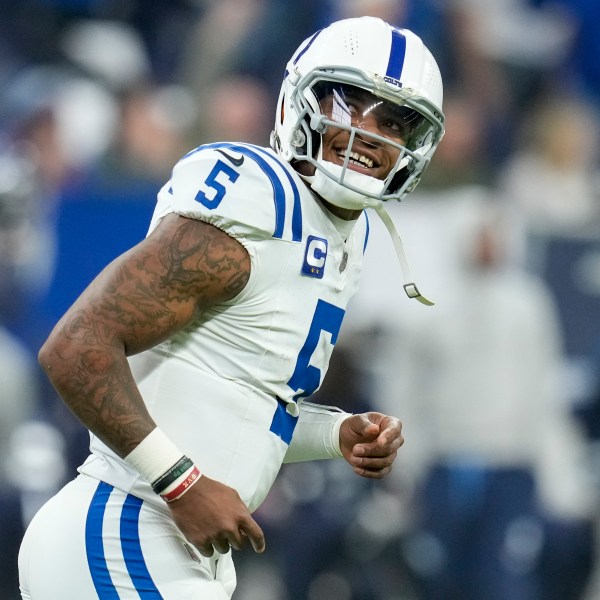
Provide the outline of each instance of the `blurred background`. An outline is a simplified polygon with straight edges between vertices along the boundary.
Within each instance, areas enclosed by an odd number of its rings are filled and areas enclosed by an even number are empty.
[[[334,19],[370,14],[416,31],[436,56],[444,79],[447,132],[419,188],[403,203],[389,209],[404,240],[420,289],[437,303],[430,309],[406,299],[391,239],[373,215],[362,289],[351,306],[329,372],[316,400],[356,411],[373,408],[401,417],[406,441],[390,478],[373,484],[354,475],[344,462],[325,461],[287,466],[257,516],[268,537],[265,555],[237,554],[240,600],[599,600],[600,382],[600,4],[595,0],[91,0],[0,0],[0,458],[4,485],[0,490],[0,600],[18,599],[16,557],[23,530],[41,503],[71,477],[87,453],[87,434],[58,399],[37,367],[36,352],[57,320],[103,265],[145,236],[157,192],[182,154],[216,139],[267,144],[285,63],[302,39]]]

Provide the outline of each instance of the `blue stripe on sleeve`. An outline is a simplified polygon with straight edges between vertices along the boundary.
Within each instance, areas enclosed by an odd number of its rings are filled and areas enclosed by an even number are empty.
[[[123,556],[130,576],[136,590],[143,600],[162,600],[162,596],[154,583],[146,565],[142,552],[139,533],[139,516],[143,501],[129,493],[123,505],[120,523],[120,533]]]
[[[366,228],[365,239],[363,249],[363,254],[365,253],[367,246],[369,238],[370,230],[370,223],[368,215],[366,211],[362,211],[365,216],[366,222]]]
[[[386,76],[400,81],[404,63],[406,50],[406,38],[400,30],[393,28],[392,31],[392,40],[389,59],[386,74]]]
[[[242,154],[254,160],[269,179],[273,189],[274,195],[275,217],[275,226],[273,237],[282,239],[284,235],[285,218],[286,208],[286,194],[280,178],[272,166],[263,158],[259,154],[260,151],[270,158],[274,158],[261,148],[226,142],[218,142],[199,147],[186,155],[186,157],[203,149],[213,149],[226,148]],[[285,168],[283,169],[292,186],[294,197],[294,206],[292,216],[292,241],[301,241],[302,237],[302,221],[300,199],[298,188]]]
[[[85,538],[86,556],[91,575],[99,600],[119,600],[119,596],[109,573],[104,552],[102,529],[106,506],[113,487],[103,482],[100,482],[90,504],[86,521]]]
[[[302,215],[300,197],[300,193],[297,185],[285,166],[281,165],[284,172],[292,189],[294,199],[292,217],[292,241],[302,241]],[[262,148],[257,147],[256,150],[269,157],[270,158],[274,158]]]

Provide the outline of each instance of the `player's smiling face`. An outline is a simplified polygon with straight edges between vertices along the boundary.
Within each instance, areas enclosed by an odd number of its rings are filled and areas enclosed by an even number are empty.
[[[364,90],[345,85],[341,93],[334,91],[323,98],[320,103],[321,112],[333,120],[345,125],[358,128],[350,152],[348,146],[351,133],[346,129],[329,126],[322,135],[323,152],[322,156],[324,160],[342,166],[349,151],[348,169],[382,180],[387,176],[398,160],[400,149],[365,135],[361,135],[361,131],[373,133],[404,146],[406,126],[394,105]]]

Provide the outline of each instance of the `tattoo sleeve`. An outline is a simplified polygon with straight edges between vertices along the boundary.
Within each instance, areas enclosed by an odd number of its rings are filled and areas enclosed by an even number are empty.
[[[121,456],[125,456],[155,427],[133,379],[126,357],[156,345],[187,325],[206,308],[235,297],[247,283],[250,272],[250,259],[242,245],[225,233],[206,223],[169,214],[148,238],[107,266],[82,294],[58,323],[39,353],[40,363],[59,394],[75,415],[93,432]]]

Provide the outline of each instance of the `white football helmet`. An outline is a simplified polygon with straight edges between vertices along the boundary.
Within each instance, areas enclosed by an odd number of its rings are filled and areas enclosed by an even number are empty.
[[[338,21],[319,31],[300,45],[288,63],[278,101],[275,128],[271,137],[271,145],[287,162],[306,161],[315,167],[314,175],[304,177],[315,192],[332,204],[348,209],[376,208],[389,200],[400,200],[415,188],[444,133],[442,106],[443,93],[441,76],[435,60],[420,38],[409,30],[396,28],[378,18],[360,17]],[[348,168],[350,161],[363,161],[362,167],[372,164],[363,156],[351,155],[353,142],[357,136],[373,146],[389,144],[399,156],[385,179],[381,180]],[[322,159],[321,135],[330,126],[350,132],[348,146],[341,156],[344,164],[334,164]],[[379,126],[375,134],[360,127],[367,113],[376,118],[378,123],[394,121],[394,135],[386,136],[387,127]],[[354,99],[359,94],[364,100],[362,107],[357,109]]]

